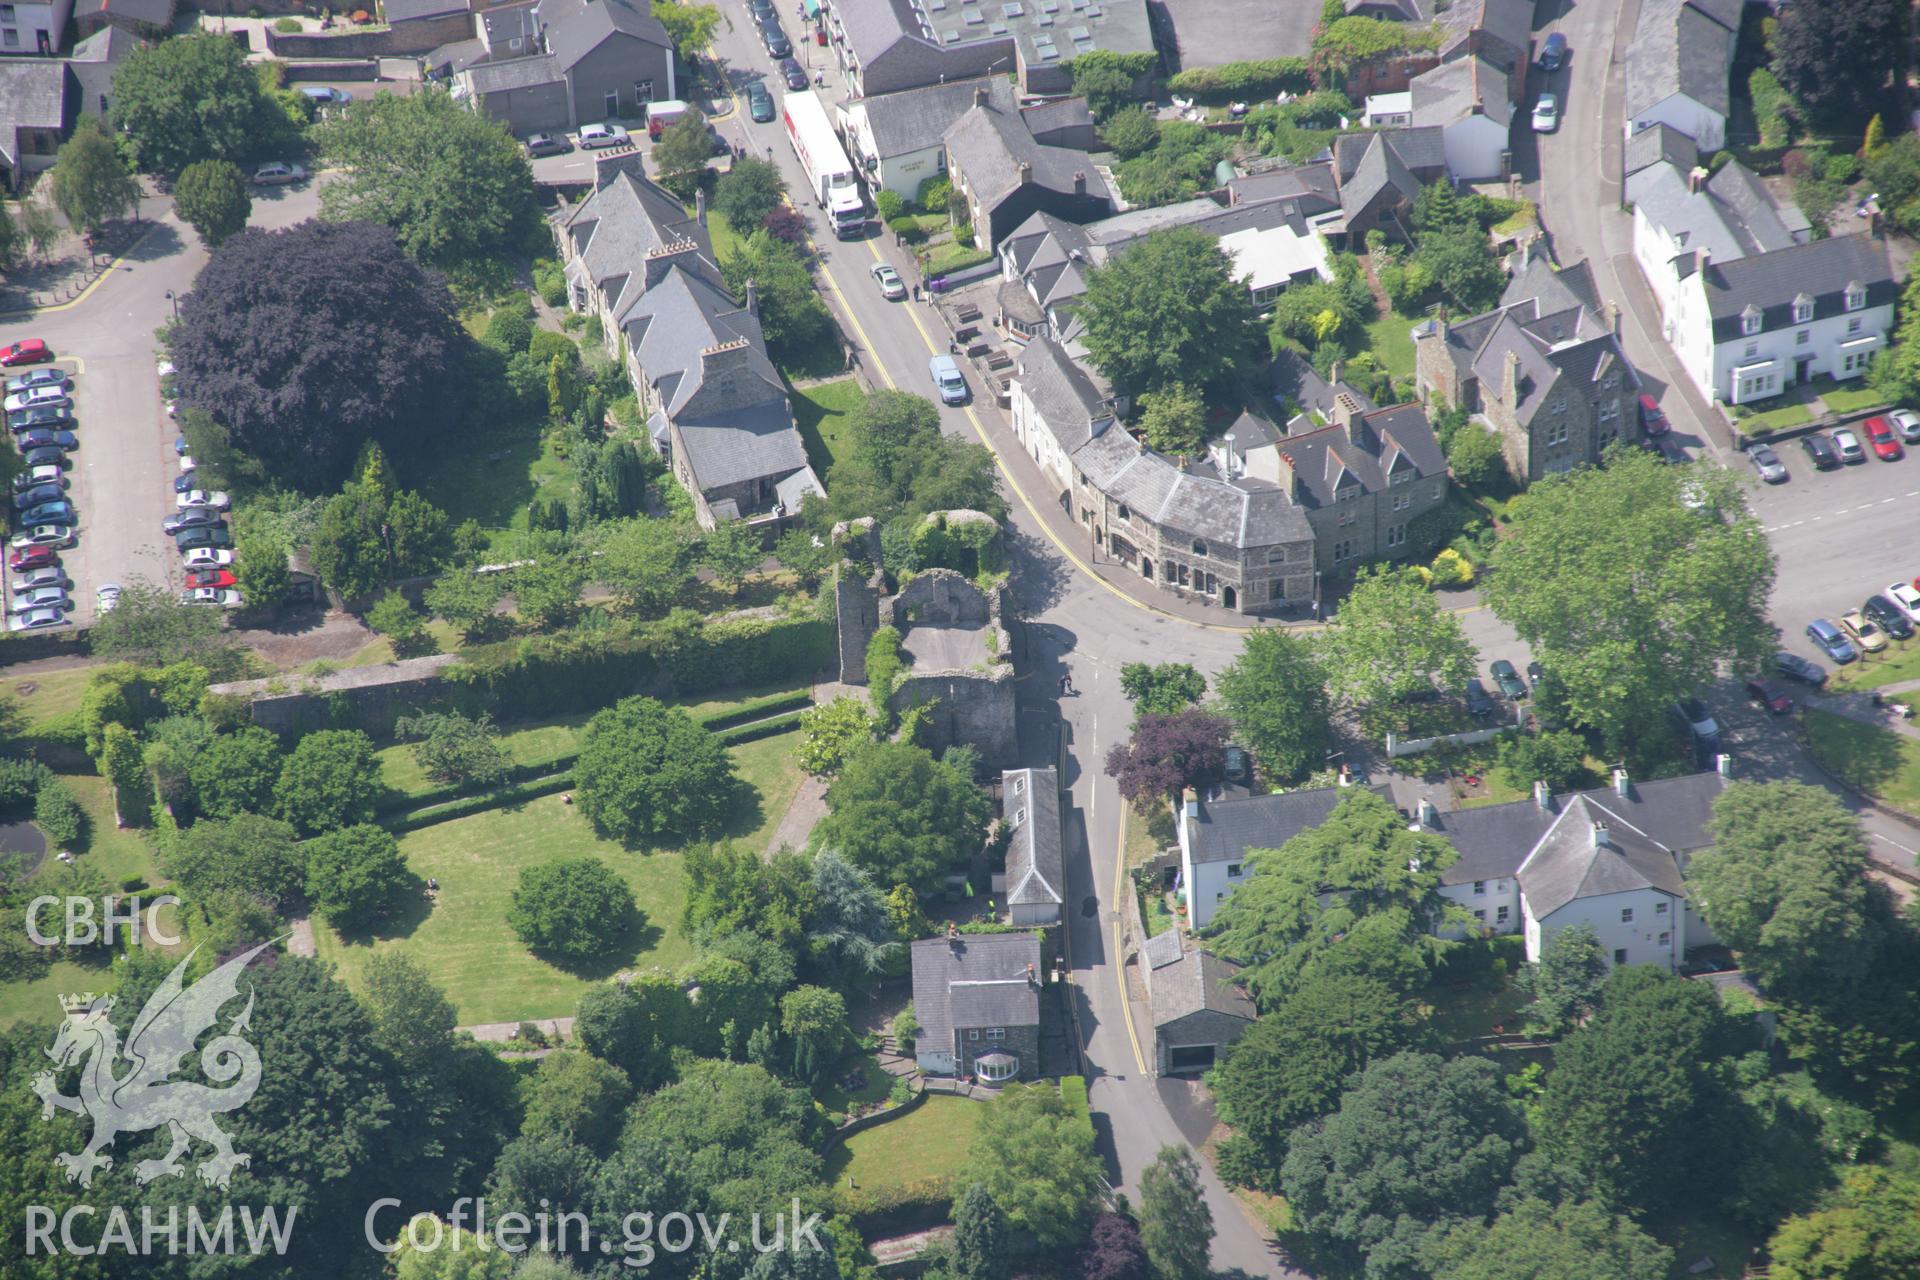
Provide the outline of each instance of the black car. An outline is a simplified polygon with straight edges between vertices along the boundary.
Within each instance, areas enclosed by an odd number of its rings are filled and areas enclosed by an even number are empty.
[[[1568,41],[1562,33],[1554,32],[1548,35],[1542,47],[1539,58],[1539,65],[1544,71],[1553,72],[1559,70],[1565,60],[1568,50]]]
[[[41,504],[65,499],[66,493],[64,485],[49,482],[33,486],[15,493],[13,499],[15,508],[22,511]]]
[[[1471,678],[1466,682],[1463,692],[1464,699],[1468,712],[1477,717],[1491,714],[1494,709],[1493,701],[1484,686],[1478,678]]]
[[[71,449],[77,446],[77,439],[71,431],[40,427],[21,432],[16,439],[16,446],[23,450],[34,451],[48,447],[55,447],[61,449]]]
[[[779,69],[789,90],[798,91],[807,89],[809,82],[807,74],[794,58],[788,57],[779,62]]]
[[[790,41],[776,21],[769,20],[761,23],[761,37],[768,53],[772,57],[778,59],[790,57],[794,52]]]
[[[183,493],[200,486],[200,482],[195,471],[188,471],[176,476],[173,485],[173,491],[177,494]]]
[[[232,534],[225,525],[200,525],[184,529],[175,535],[177,549],[184,551],[202,547],[228,548],[232,546]]]
[[[1517,701],[1527,697],[1528,689],[1512,663],[1504,659],[1493,661],[1489,672],[1504,696],[1511,700]]]
[[[749,115],[753,121],[763,123],[772,121],[775,117],[775,106],[771,93],[763,82],[756,80],[748,83],[745,92]]]
[[[71,408],[57,406],[39,406],[31,408],[13,411],[6,416],[10,430],[18,432],[38,427],[62,427],[72,422]]]
[[[771,0],[749,0],[749,7],[753,17],[757,21],[764,23],[774,21],[777,14]]]
[[[1803,437],[1801,441],[1802,447],[1817,470],[1836,469],[1840,464],[1839,456],[1828,439],[1823,434],[1815,433]]]
[[[1914,627],[1908,615],[1893,601],[1885,595],[1877,594],[1867,598],[1861,611],[1871,620],[1876,623],[1895,640],[1906,640],[1914,635]]]
[[[51,465],[65,467],[69,464],[66,450],[54,444],[28,445],[22,443],[23,461],[29,466]]]
[[[1536,686],[1541,682],[1543,675],[1543,669],[1537,661],[1530,661],[1526,669],[1526,679],[1530,685]]]
[[[1827,673],[1817,664],[1799,655],[1783,651],[1775,654],[1775,668],[1782,674],[1818,688],[1826,683]]]

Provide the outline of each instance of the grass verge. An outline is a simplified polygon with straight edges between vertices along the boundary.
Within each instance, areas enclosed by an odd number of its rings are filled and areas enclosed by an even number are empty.
[[[811,465],[816,475],[824,482],[834,464],[844,457],[850,446],[846,436],[847,417],[863,402],[864,394],[857,380],[849,377],[795,391],[792,396],[795,418]]]
[[[1920,812],[1920,741],[1880,726],[1809,708],[1805,710],[1803,723],[1809,750],[1827,770],[1852,786],[1892,806],[1910,812]]]

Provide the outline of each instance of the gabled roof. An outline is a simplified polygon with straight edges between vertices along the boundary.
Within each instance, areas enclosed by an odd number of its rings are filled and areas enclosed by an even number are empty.
[[[950,126],[944,138],[950,159],[950,167],[959,171],[985,207],[994,207],[1022,185],[1020,165],[1027,165],[1031,183],[1058,192],[1069,193],[1082,181],[1087,197],[1111,202],[1111,193],[1086,152],[1040,144],[1034,139],[1019,112],[975,104]]]
[[[1216,1012],[1251,1022],[1257,1017],[1257,1010],[1245,992],[1234,980],[1237,968],[1208,952],[1190,946],[1179,959],[1153,969],[1151,981],[1153,1022],[1156,1028],[1164,1027],[1182,1018],[1204,1011]]]
[[[1865,308],[1893,304],[1899,292],[1886,250],[1869,236],[1848,234],[1817,240],[1768,253],[1709,265],[1703,281],[1717,341],[1731,340],[1739,316],[1749,305],[1761,309],[1764,330],[1791,325],[1791,304],[1796,297],[1805,293],[1815,301],[1814,320],[1845,313],[1845,291],[1855,284],[1865,289]]]
[[[966,79],[869,97],[857,104],[865,113],[874,146],[882,159],[900,156],[940,146],[948,129],[973,105],[976,89],[986,89],[991,104],[1004,111],[1017,110],[1018,102],[1012,81],[1003,76]]]
[[[1510,279],[1500,302],[1503,308],[1532,300],[1539,313],[1557,312],[1580,307],[1597,313],[1600,303],[1589,264],[1584,260],[1563,268],[1555,267],[1543,253],[1529,250],[1523,254],[1518,268]]]
[[[1643,0],[1634,36],[1625,51],[1625,96],[1627,120],[1632,120],[1676,94],[1683,94],[1725,118],[1730,108],[1729,80],[1740,19],[1741,0]]]
[[[1720,183],[1721,175],[1695,191],[1687,175],[1668,163],[1647,167],[1625,180],[1625,197],[1648,222],[1672,238],[1684,253],[1706,253],[1711,261],[1724,262],[1793,245],[1794,238],[1777,217],[1765,217],[1749,223],[1720,194],[1729,190],[1744,200],[1752,190],[1735,178]],[[1727,163],[1722,174],[1739,166],[1738,160]]]
[[[609,307],[617,317],[633,299],[626,293],[627,283],[642,277],[646,255],[667,246],[692,240],[706,264],[712,262],[711,240],[706,228],[673,197],[647,179],[625,172],[616,174],[565,217],[565,233],[593,283],[607,293]],[[487,67],[513,64],[483,64],[472,69],[476,80]]]
[[[1341,185],[1349,182],[1367,151],[1377,140],[1390,148],[1405,167],[1417,173],[1422,170],[1438,173],[1446,169],[1444,131],[1438,124],[1418,127],[1342,134],[1334,139],[1332,165]]]
[[[1445,475],[1447,465],[1422,408],[1417,404],[1405,404],[1359,414],[1361,442],[1356,443],[1348,428],[1336,425],[1282,438],[1276,446],[1289,459],[1302,484],[1304,504],[1311,507],[1332,506],[1336,500],[1336,487],[1345,475],[1360,485],[1363,492],[1376,493],[1389,489],[1392,475],[1409,466],[1416,477]]]
[[[1324,822],[1350,788],[1328,787],[1282,793],[1215,800],[1198,799],[1198,815],[1181,814],[1177,820],[1184,823],[1189,853],[1194,864],[1241,862],[1252,849],[1278,849],[1293,837]],[[1383,786],[1370,789],[1390,802],[1391,792]]]
[[[917,940],[910,947],[915,1015],[923,1027],[925,1041],[946,1053],[952,1050],[955,1028],[991,1026],[1037,1026],[1040,1021],[1038,984],[1028,980],[1029,971],[1037,975],[1041,959],[1040,939],[1031,932],[962,935],[952,942],[944,938]]]
[[[786,393],[765,351],[759,321],[712,281],[676,266],[638,297],[621,317],[621,327],[645,376],[659,389],[666,413],[677,421],[729,415],[744,407],[777,401],[784,407]],[[745,387],[731,388],[725,404],[712,403],[712,397],[703,398],[702,353],[738,340],[749,344],[744,361],[753,378]]]
[[[1113,410],[1090,375],[1052,340],[1041,335],[1028,343],[1017,364],[1015,376],[1025,396],[1032,403],[1047,431],[1054,437],[1062,451],[1069,454],[1093,438],[1095,423],[1112,422]]]
[[[1094,485],[1145,520],[1168,531],[1233,548],[1254,548],[1312,541],[1312,531],[1303,512],[1279,486],[1245,476],[1226,481],[1210,473],[1188,470],[1136,441],[1124,430],[1107,430],[1072,452],[1073,461]]]
[[[1659,123],[1629,135],[1624,148],[1624,176],[1630,177],[1642,170],[1663,162],[1672,165],[1684,173],[1695,167],[1699,159],[1698,149],[1693,139],[1664,123]]]
[[[1057,771],[1050,767],[1003,772],[1003,810],[1012,830],[1006,858],[1007,901],[1011,905],[1062,905],[1064,886]]]
[[[637,5],[626,0],[540,0],[537,6],[541,25],[545,29],[548,47],[562,68],[570,69],[586,56],[617,35],[671,51],[672,42],[664,27],[644,4]]]
[[[1529,49],[1535,13],[1535,0],[1483,0],[1475,27],[1523,54]]]
[[[552,54],[540,54],[532,56],[474,63],[465,72],[473,92],[480,95],[505,92],[564,82],[564,69]]]
[[[1569,802],[1520,865],[1516,873],[1531,917],[1543,920],[1574,900],[1649,889],[1684,898],[1687,894],[1675,853],[1594,797],[1579,794]]]
[[[1342,186],[1340,192],[1342,210],[1350,217],[1365,209],[1384,191],[1391,190],[1399,196],[1393,203],[1410,202],[1418,197],[1422,184],[1400,157],[1385,133],[1376,133],[1361,153],[1352,175]]]
[[[384,0],[382,9],[387,22],[391,24],[432,18],[454,13],[468,12],[469,6],[461,0]]]
[[[1445,127],[1480,114],[1502,127],[1511,126],[1513,105],[1509,100],[1506,73],[1479,54],[1452,62],[1443,63],[1413,78],[1410,83],[1415,125]]]
[[[0,59],[0,151],[11,164],[17,164],[17,130],[24,128],[58,130],[64,128],[68,118],[68,69],[59,59],[37,58]]]
[[[1727,208],[1755,243],[1767,248],[1781,247],[1808,238],[1811,223],[1795,203],[1778,203],[1757,174],[1736,160],[1727,163],[1706,181],[1706,190]]]

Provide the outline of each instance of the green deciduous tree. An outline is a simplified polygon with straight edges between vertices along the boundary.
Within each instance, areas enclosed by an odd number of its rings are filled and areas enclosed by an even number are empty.
[[[380,787],[380,771],[370,739],[359,730],[323,730],[302,737],[282,768],[276,792],[279,815],[305,835],[314,835],[340,827],[371,822]]]
[[[415,882],[392,834],[373,824],[360,824],[328,832],[306,843],[307,858],[306,895],[311,905],[344,933],[361,932],[401,906]]]
[[[292,584],[286,545],[276,539],[256,535],[236,538],[234,571],[236,576],[236,585],[248,607],[271,611],[286,602],[291,590]]]
[[[1284,782],[1299,779],[1322,765],[1331,741],[1326,674],[1310,640],[1278,628],[1260,628],[1247,633],[1240,655],[1216,677],[1219,694],[1240,735],[1267,776]]]
[[[1124,162],[1152,151],[1159,141],[1159,129],[1152,116],[1143,109],[1130,107],[1113,113],[1101,126],[1100,135],[1108,147]]]
[[[1457,616],[1443,610],[1433,594],[1398,570],[1377,566],[1361,571],[1321,642],[1331,693],[1359,711],[1370,732],[1382,733],[1393,723],[1396,701],[1435,690],[1457,690],[1475,671],[1476,651]]]
[[[874,718],[859,700],[848,696],[840,696],[826,703],[813,705],[801,713],[802,740],[795,750],[802,768],[814,777],[827,778],[835,776],[851,756],[874,741],[876,726]]]
[[[1088,287],[1076,313],[1085,327],[1083,341],[1095,365],[1115,385],[1140,394],[1183,383],[1205,386],[1227,377],[1250,351],[1253,331],[1253,305],[1230,260],[1215,240],[1189,227],[1155,232],[1089,275]]]
[[[472,111],[445,92],[431,89],[406,95],[382,93],[329,117],[313,130],[323,159],[340,171],[322,189],[322,209],[329,219],[374,221],[392,227],[405,250],[418,262],[447,269],[478,266],[520,245],[539,222],[532,176],[526,155],[504,125],[485,113]]]
[[[1092,1128],[1082,1116],[1075,1115],[1052,1084],[1010,1087],[989,1105],[979,1121],[960,1181],[980,1184],[1006,1211],[1013,1226],[1030,1231],[1044,1247],[1081,1241],[1104,1176],[1102,1163],[1094,1148]]]
[[[992,802],[966,772],[916,746],[883,741],[853,755],[826,793],[828,813],[815,829],[815,847],[837,849],[886,888],[905,883],[924,893],[931,892],[981,846]]]
[[[783,202],[787,188],[778,168],[771,162],[748,157],[735,161],[726,174],[717,181],[712,202],[713,210],[722,215],[737,233],[745,235],[760,227],[769,213]]]
[[[702,539],[699,555],[700,563],[712,573],[715,581],[736,596],[749,575],[758,570],[768,555],[759,533],[740,520],[718,525]]]
[[[508,583],[513,595],[516,612],[523,618],[541,628],[555,628],[570,622],[579,611],[581,591],[587,580],[586,566],[570,556],[549,556],[515,568],[510,574]]]
[[[1165,1280],[1208,1280],[1212,1273],[1208,1258],[1214,1230],[1212,1216],[1204,1198],[1197,1162],[1188,1147],[1164,1146],[1141,1178],[1139,1216],[1142,1243],[1157,1274]]]
[[[599,984],[584,994],[576,1012],[576,1031],[581,1045],[590,1053],[620,1068],[637,1089],[652,1090],[671,1076],[671,1049],[685,1042],[693,1020],[693,1011],[681,986],[663,973],[642,973],[630,981]]]
[[[111,113],[112,124],[125,132],[140,168],[150,172],[178,174],[194,161],[210,159],[241,161],[285,135],[286,127],[241,48],[225,35],[207,29],[188,36],[137,46],[114,74]]]
[[[1207,691],[1206,677],[1190,664],[1133,662],[1122,667],[1120,678],[1121,688],[1139,715],[1162,715],[1173,714],[1200,702]]]
[[[760,851],[723,843],[709,846],[695,845],[684,854],[689,887],[685,920],[691,931],[713,937],[744,933],[760,936],[786,949],[799,944],[806,919],[813,913],[811,868],[805,858],[788,852],[763,859]]]
[[[662,24],[677,51],[691,64],[693,56],[709,44],[722,19],[718,8],[708,4],[681,3],[676,0],[654,0],[650,11]]]
[[[955,1280],[1002,1280],[1011,1270],[1006,1214],[983,1185],[974,1183],[955,1202],[951,1274]]]
[[[758,312],[769,347],[781,355],[800,354],[831,331],[832,322],[804,260],[792,245],[764,230],[750,230],[733,253],[724,256],[719,264],[726,284],[735,296],[744,298],[747,283],[754,284]]]
[[[1147,58],[1105,50],[1094,50],[1080,54],[1067,64],[1075,94],[1085,98],[1096,120],[1103,123],[1133,99],[1135,80],[1151,69],[1151,54]]]
[[[225,635],[219,611],[181,603],[178,593],[137,577],[125,581],[117,606],[97,618],[89,636],[95,656],[135,662],[148,666],[162,666],[192,658],[211,670],[230,670],[237,656]]]
[[[690,111],[666,127],[652,148],[652,161],[661,185],[683,199],[691,198],[707,171],[707,164],[713,153],[706,119],[699,113]]]
[[[1819,1210],[1789,1218],[1779,1226],[1768,1245],[1773,1280],[1859,1280],[1915,1274],[1920,1268],[1920,1180],[1880,1168],[1864,1167],[1849,1172],[1842,1187],[1828,1196]]]
[[[1555,1280],[1627,1280],[1671,1274],[1673,1252],[1643,1231],[1628,1218],[1617,1216],[1593,1201],[1568,1201],[1557,1204],[1527,1197],[1485,1225],[1476,1221],[1460,1224],[1435,1243],[1430,1256],[1434,1280],[1539,1280],[1550,1275]]]
[[[668,708],[655,699],[635,696],[596,713],[586,728],[575,770],[577,804],[603,835],[630,844],[644,844],[672,836],[696,836],[716,830],[732,810],[735,778],[732,760],[715,737],[682,711]]]
[[[686,1168],[686,1194],[673,1207],[706,1211],[711,1218],[724,1211],[741,1220],[799,1196],[806,1205],[817,1204],[821,1166],[819,1124],[813,1102],[804,1090],[789,1087],[756,1065],[705,1062],[686,1068],[682,1080],[659,1090],[630,1116],[621,1151],[641,1165]]]
[[[393,1242],[397,1247],[388,1260],[393,1280],[510,1280],[521,1273],[514,1256],[488,1246],[491,1242],[457,1226],[442,1223],[429,1214],[421,1214],[410,1220]],[[414,1241],[421,1241],[421,1247],[415,1248]]]
[[[596,857],[579,857],[559,860],[523,869],[506,918],[518,937],[530,947],[565,961],[583,961],[607,953],[631,923],[636,909],[632,891],[621,877]]]
[[[1142,394],[1140,401],[1140,427],[1150,446],[1164,453],[1179,455],[1198,455],[1205,447],[1207,439],[1206,403],[1192,386],[1175,382],[1160,390]]]
[[[790,1045],[794,1077],[813,1084],[837,1063],[848,1041],[846,1004],[840,993],[824,987],[803,985],[784,995],[780,1003],[780,1029]]]
[[[366,1007],[371,1017],[375,1039],[400,1062],[404,1070],[419,1072],[445,1065],[444,1054],[452,1040],[458,1016],[454,1007],[418,960],[404,951],[387,949],[370,953],[362,970]]]
[[[169,876],[194,895],[228,892],[254,895],[275,911],[287,912],[303,895],[306,875],[306,857],[291,826],[270,818],[242,813],[228,821],[200,821],[179,834],[161,860]]]
[[[1610,756],[1624,752],[1631,734],[1658,734],[1669,704],[1712,681],[1722,668],[1752,671],[1768,660],[1778,637],[1767,617],[1776,564],[1766,536],[1739,496],[1737,479],[1720,467],[1672,468],[1641,450],[1610,453],[1608,465],[1545,478],[1533,485],[1494,552],[1485,594],[1493,611],[1515,629],[1556,682],[1569,720],[1598,730]],[[1681,486],[1688,486],[1716,517],[1686,506]],[[1578,607],[1569,607],[1565,583],[1580,583]],[[1648,653],[1668,655],[1661,663],[1645,662]]]
[[[195,161],[183,170],[173,188],[175,211],[190,225],[210,249],[246,226],[251,210],[251,199],[245,176],[236,164],[223,158]]]
[[[1608,975],[1607,959],[1591,926],[1583,923],[1560,929],[1550,937],[1537,963],[1525,965],[1517,975],[1515,985],[1533,997],[1530,1019],[1549,1035],[1562,1036],[1594,1011]]]
[[[1544,782],[1551,792],[1564,792],[1573,789],[1589,774],[1586,763],[1587,744],[1580,736],[1565,730],[1550,730],[1532,734],[1521,734],[1504,739],[1499,746],[1499,761],[1510,785],[1520,790],[1528,790],[1537,782]]]
[[[265,728],[249,725],[234,732],[217,736],[194,760],[188,772],[197,807],[208,818],[229,818],[241,813],[260,813],[270,810],[274,801],[273,793],[285,761],[277,738]]]
[[[504,575],[475,573],[469,569],[456,569],[443,574],[425,592],[424,601],[430,613],[460,628],[464,639],[475,640],[491,631],[496,608],[504,592]]]
[[[828,474],[832,514],[847,519],[871,517],[883,523],[909,520],[930,512],[960,508],[979,510],[998,519],[1006,514],[1005,500],[997,492],[993,458],[981,446],[961,443],[941,434],[938,409],[923,397],[892,389],[869,392],[844,422],[844,448]]]
[[[1403,1052],[1365,1067],[1341,1099],[1338,1112],[1294,1131],[1280,1179],[1297,1224],[1357,1272],[1373,1277],[1415,1276],[1435,1225],[1488,1214],[1526,1143],[1526,1126],[1519,1107],[1507,1097],[1497,1068],[1484,1058],[1464,1057],[1448,1060],[1425,1053]]]
[[[395,657],[403,659],[434,653],[438,650],[438,643],[428,630],[426,618],[417,611],[405,595],[396,590],[388,590],[366,613],[365,620],[371,630],[388,638]]]
[[[522,1127],[524,1133],[556,1133],[588,1149],[604,1152],[616,1139],[623,1110],[631,1095],[631,1086],[622,1070],[590,1053],[561,1049],[542,1060],[535,1076]]]
[[[395,725],[396,736],[414,741],[412,756],[429,778],[439,782],[484,787],[498,785],[512,768],[512,757],[500,743],[498,733],[486,712],[470,718],[453,712],[424,712],[399,718]]]
[[[1499,437],[1493,432],[1476,424],[1470,423],[1455,434],[1446,452],[1449,468],[1456,482],[1474,493],[1487,493],[1506,478],[1506,463]]]
[[[1357,787],[1344,796],[1324,822],[1290,839],[1278,850],[1251,850],[1246,859],[1247,878],[1219,909],[1212,926],[1220,954],[1249,965],[1243,975],[1254,998],[1272,1007],[1312,974],[1355,973],[1371,976],[1402,992],[1415,989],[1429,977],[1435,959],[1447,945],[1432,935],[1434,924],[1454,921],[1438,891],[1442,873],[1458,856],[1446,838],[1410,829],[1390,803]]]
[[[636,518],[603,525],[594,531],[593,545],[598,554],[595,563],[595,576],[612,590],[622,608],[640,617],[658,617],[684,598],[694,581],[694,541],[688,528],[665,519]]]

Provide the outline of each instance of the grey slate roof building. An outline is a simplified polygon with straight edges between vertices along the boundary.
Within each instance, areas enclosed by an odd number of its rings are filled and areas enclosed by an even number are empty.
[[[1221,1051],[1239,1038],[1257,1017],[1257,1009],[1235,980],[1236,968],[1207,951],[1188,944],[1176,959],[1150,967],[1149,980],[1155,1037],[1156,1071],[1161,1074],[1205,1071],[1214,1065]],[[1175,947],[1182,946],[1177,931],[1173,931]]]
[[[79,101],[78,83],[64,62],[56,59],[34,58],[0,59],[0,171],[0,175],[12,190],[18,191],[26,174],[51,168],[68,125],[76,118]]]
[[[1196,865],[1241,862],[1252,849],[1277,849],[1293,837],[1322,824],[1351,788],[1328,787],[1213,801],[1196,796],[1181,815],[1184,858]],[[1371,788],[1381,798],[1391,800],[1391,790],[1383,786]]]
[[[1531,912],[1537,918],[1545,918],[1578,898],[1610,895],[1641,888],[1655,888],[1679,898],[1687,893],[1674,853],[1610,812],[1603,803],[1580,794],[1572,799],[1515,872]]]
[[[1731,342],[1742,335],[1742,317],[1751,310],[1760,313],[1759,333],[1807,323],[1807,319],[1796,321],[1791,311],[1796,299],[1811,298],[1814,307],[1809,318],[1815,322],[1862,308],[1845,305],[1849,290],[1863,291],[1865,308],[1893,305],[1901,292],[1886,250],[1879,242],[1865,235],[1838,235],[1728,262],[1712,261],[1705,271],[1704,283],[1716,343]]]
[[[1422,187],[1447,175],[1444,129],[1436,123],[1409,128],[1342,135],[1334,141],[1333,171],[1338,180],[1339,205],[1345,217],[1344,229],[1349,246],[1363,243],[1368,232],[1377,229],[1397,240],[1409,239],[1406,217]]]
[[[132,34],[155,37],[166,34],[170,29],[176,14],[176,0],[76,0],[72,15],[81,37],[90,36],[108,25],[121,27]]]
[[[976,245],[989,249],[1037,212],[1049,212],[1071,222],[1091,222],[1112,212],[1112,194],[1085,151],[1043,144],[1035,139],[1023,114],[993,106],[984,89],[976,90],[974,103],[944,134],[949,178],[970,205]]]
[[[1034,1080],[1040,1072],[1039,1041],[1041,1026],[1041,941],[1033,932],[972,934],[915,941],[910,948],[914,1012],[923,1029],[916,1046],[916,1061],[923,1071],[941,1076],[998,1075],[994,1068],[980,1069],[978,1059],[989,1054],[1008,1053],[1017,1058],[1017,1078]]]
[[[1098,49],[1118,53],[1153,53],[1152,31],[1145,0],[995,0],[967,6],[938,0],[834,0],[827,13],[835,48],[855,97],[868,97],[1011,70],[1025,95],[1056,96],[1071,92],[1071,78],[1064,65],[1081,54]]]
[[[563,70],[571,70],[615,35],[663,49],[672,49],[672,41],[662,24],[646,5],[632,3],[628,0],[538,0],[539,20],[547,35],[548,46]]]
[[[1724,143],[1724,127],[1731,101],[1729,80],[1743,5],[1741,0],[1644,0],[1633,38],[1625,47],[1625,115],[1628,134],[1663,120],[1690,136],[1704,152],[1718,149]],[[1706,114],[1693,110],[1689,104],[1697,104]]]
[[[1053,767],[1004,771],[1003,776],[1003,816],[1011,831],[1006,857],[1006,899],[1014,925],[1046,925],[1060,922],[1065,890],[1058,776]]]
[[[1442,128],[1473,116],[1484,116],[1503,127],[1511,126],[1513,105],[1509,98],[1505,71],[1477,54],[1441,65],[1414,78],[1410,86],[1415,127],[1438,126]]]
[[[675,52],[664,27],[642,0],[539,0],[478,12],[473,28],[480,50],[464,39],[441,47],[429,57],[430,68],[455,74],[456,94],[477,99],[482,109],[516,134],[573,129],[593,121],[641,120],[650,103],[677,96]],[[438,0],[407,0],[427,7]]]
[[[1689,172],[1699,163],[1699,149],[1692,138],[1667,124],[1658,123],[1630,135],[1625,144],[1623,158],[1623,176],[1628,178],[1657,164],[1670,164],[1684,174]]]
[[[108,25],[90,36],[75,43],[67,64],[78,86],[78,113],[105,117],[110,108],[112,77],[118,68],[135,49],[143,47],[145,42],[141,37],[118,26]]]
[[[1623,189],[1627,202],[1635,207],[1636,221],[1643,220],[1658,230],[1681,251],[1707,254],[1712,261],[1721,262],[1786,248],[1811,238],[1810,223],[1796,206],[1776,204],[1757,175],[1734,159],[1709,177],[1700,169],[1683,170],[1671,163],[1652,164],[1628,177]]]
[[[388,24],[399,24],[412,21],[420,21],[466,11],[470,8],[463,0],[384,0],[380,8]]]

